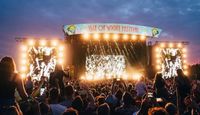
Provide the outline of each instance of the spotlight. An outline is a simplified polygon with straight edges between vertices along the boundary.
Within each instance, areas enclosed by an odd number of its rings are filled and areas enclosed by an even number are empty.
[[[26,60],[23,59],[21,62],[22,65],[25,65],[26,64]]]
[[[182,43],[178,43],[177,46],[177,47],[181,48],[182,47]]]
[[[63,60],[60,58],[59,60],[58,58],[58,62],[61,66],[63,64]]]
[[[24,79],[26,76],[26,74],[24,73],[22,74],[20,74],[21,79]]]
[[[188,66],[187,65],[183,65],[183,69],[188,69]]]
[[[107,79],[111,79],[112,77],[111,76],[107,76]]]
[[[124,40],[128,40],[128,35],[126,34],[124,34],[123,37]]]
[[[22,66],[20,70],[23,72],[24,72],[28,69],[24,66]]]
[[[108,40],[110,36],[109,37],[109,33],[108,35],[107,33],[103,35],[105,40]]]
[[[184,48],[183,47],[182,52],[185,52],[183,53],[187,52],[186,48]]]
[[[59,49],[59,51],[63,51],[64,50],[64,46],[60,46]]]
[[[160,64],[159,66],[158,64],[156,67],[157,70],[160,70],[161,68]]]
[[[161,61],[162,60],[158,59],[156,60],[157,64],[161,63]]]
[[[169,43],[169,47],[171,48],[175,45],[173,43]]]
[[[52,46],[57,46],[58,45],[58,41],[56,40],[52,40],[51,43]]]
[[[89,34],[88,33],[84,33],[86,34],[83,34],[83,38],[86,40],[90,39],[89,38]]]
[[[136,35],[132,35],[131,38],[132,40],[136,40],[137,38],[137,36]]]
[[[63,53],[60,52],[58,55],[61,59],[63,57]]]
[[[22,53],[21,56],[23,59],[27,57],[27,54],[26,53]]]
[[[140,41],[141,39],[142,41],[146,39],[146,36],[145,35],[141,35],[140,37]]]
[[[166,47],[165,46],[165,43],[161,43],[160,46],[162,48]]]
[[[134,74],[132,77],[133,80],[140,80],[142,76],[141,74]]]
[[[160,58],[160,54],[156,54],[156,58]]]
[[[41,46],[45,46],[46,44],[46,40],[41,40],[40,43]]]
[[[29,38],[28,43],[29,46],[33,46],[35,43],[36,42],[32,39],[30,39]]]
[[[89,80],[93,80],[93,77],[89,75],[90,76],[86,76],[86,79]]]
[[[183,60],[183,63],[186,63],[186,60]]]
[[[186,75],[188,75],[188,71],[186,71],[182,72]]]
[[[93,36],[93,37],[95,40],[99,40],[99,34],[97,33],[96,32]]]
[[[155,49],[158,54],[160,50],[160,49],[161,48],[156,47],[156,49]]]
[[[118,40],[119,36],[118,34],[114,34],[113,37],[114,40]]]
[[[81,80],[85,80],[85,76],[81,76],[80,78]]]
[[[97,33],[96,33],[92,36],[97,39],[98,39],[100,35]]]
[[[122,78],[122,79],[127,80],[128,79],[128,75],[126,74],[124,74]]]
[[[96,76],[92,78],[94,80],[98,80],[103,78],[101,78],[102,76]],[[91,79],[91,78],[90,78]]]
[[[23,45],[21,47],[22,52],[23,51],[27,51],[27,46]]]
[[[183,54],[183,58],[186,58],[188,56],[185,54]]]

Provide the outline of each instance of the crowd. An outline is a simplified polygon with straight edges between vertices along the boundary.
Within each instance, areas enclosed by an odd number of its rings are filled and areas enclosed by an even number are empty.
[[[50,74],[49,81],[43,76],[40,81],[35,81],[28,77],[24,80],[17,74],[14,60],[9,57],[3,57],[0,62],[0,115],[70,115],[200,115],[200,81],[196,80],[192,80],[188,77],[183,74],[182,70],[177,70],[177,76],[168,80],[164,80],[161,73],[157,73],[154,80],[148,80],[144,78],[137,81],[125,81],[118,79],[109,80],[93,82],[81,81],[71,78],[63,71],[61,66],[57,66],[54,72]]]

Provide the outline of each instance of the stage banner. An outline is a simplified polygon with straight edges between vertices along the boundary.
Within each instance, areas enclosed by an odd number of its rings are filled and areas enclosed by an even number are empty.
[[[83,34],[87,33],[89,34],[100,33],[104,33],[121,34],[126,34],[141,35],[150,36],[148,37],[158,38],[162,30],[158,28],[154,27],[150,27],[137,25],[126,24],[108,23],[89,23],[87,24],[80,24],[64,25],[63,29],[65,34],[68,35],[72,35]]]

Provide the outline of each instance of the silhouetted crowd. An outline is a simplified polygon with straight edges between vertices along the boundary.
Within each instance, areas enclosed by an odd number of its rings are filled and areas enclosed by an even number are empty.
[[[57,65],[54,72],[51,73],[49,79],[43,76],[40,81],[33,80],[29,75],[26,79],[22,79],[17,73],[14,60],[9,57],[3,57],[0,62],[0,115],[200,115],[200,80],[191,80],[190,77],[184,75],[181,69],[177,69],[177,76],[169,79],[163,79],[161,73],[156,73],[154,80],[150,80],[143,76],[140,80],[125,81],[121,79],[117,79],[97,81],[86,81],[70,78],[68,74],[63,71],[61,66]]]

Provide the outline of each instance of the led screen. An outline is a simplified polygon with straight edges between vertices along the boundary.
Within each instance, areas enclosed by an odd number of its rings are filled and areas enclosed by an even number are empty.
[[[108,77],[119,76],[123,75],[125,71],[125,57],[122,55],[91,55],[86,57],[86,76],[104,77]]]
[[[42,46],[37,47],[33,46],[28,49],[28,67],[29,65],[28,71],[28,75],[26,76],[30,76],[34,78],[35,79],[40,79],[41,76],[44,76],[49,77],[51,72],[53,72],[55,68],[56,64],[56,49],[52,47],[45,47],[47,46],[41,47]]]
[[[177,48],[163,48],[165,49],[161,49],[161,71],[162,73],[164,78],[168,78],[175,77],[177,75],[176,70],[178,69],[182,69],[183,62],[182,61],[182,54],[181,49]]]

